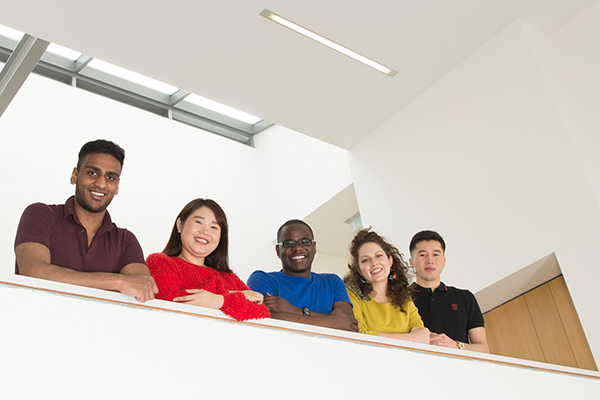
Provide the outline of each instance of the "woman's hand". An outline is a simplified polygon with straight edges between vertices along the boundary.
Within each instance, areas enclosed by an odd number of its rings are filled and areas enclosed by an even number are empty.
[[[241,291],[229,291],[229,293],[243,293],[247,300],[257,304],[263,304],[263,296],[261,293],[250,290],[245,290]]]
[[[219,309],[223,306],[224,302],[224,297],[221,295],[215,294],[205,290],[201,289],[186,289],[186,292],[191,294],[190,295],[178,297],[173,299],[173,301],[178,302],[215,309]]]
[[[430,342],[430,332],[428,328],[423,328],[413,327],[410,332],[414,338],[414,341],[420,343],[429,344]]]

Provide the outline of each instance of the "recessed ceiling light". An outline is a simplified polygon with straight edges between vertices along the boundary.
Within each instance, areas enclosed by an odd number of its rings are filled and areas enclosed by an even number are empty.
[[[398,72],[376,62],[353,51],[307,29],[265,9],[259,14],[262,16],[303,35],[324,45],[345,55],[373,68],[389,76],[393,76]]]
[[[178,88],[129,70],[94,58],[88,65],[89,67],[135,83],[168,95],[172,95],[179,90]]]
[[[263,120],[260,118],[214,101],[200,96],[195,94],[191,94],[186,97],[184,101],[194,104],[199,106],[247,123],[253,125]]]
[[[53,54],[57,55],[61,57],[73,61],[75,61],[83,54],[67,48],[54,43],[50,43],[46,51]]]

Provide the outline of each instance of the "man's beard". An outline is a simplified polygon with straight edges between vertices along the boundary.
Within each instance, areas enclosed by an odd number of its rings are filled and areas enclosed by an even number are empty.
[[[104,212],[110,203],[112,199],[108,199],[102,204],[95,208],[86,200],[85,194],[85,190],[78,187],[77,186],[75,196],[75,200],[79,205],[81,207],[85,210],[92,213],[99,213]]]

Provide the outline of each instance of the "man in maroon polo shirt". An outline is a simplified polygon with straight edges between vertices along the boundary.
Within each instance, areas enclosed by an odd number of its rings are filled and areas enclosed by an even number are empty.
[[[68,199],[64,205],[47,205],[39,202],[28,206],[21,217],[15,240],[16,274],[96,288],[116,291],[133,296],[139,301],[143,302],[153,299],[158,289],[145,264],[141,247],[132,232],[115,226],[106,209],[117,193],[125,154],[123,149],[113,142],[102,140],[96,140],[85,144],[80,150],[77,167],[73,169],[70,182],[75,186],[75,196]]]

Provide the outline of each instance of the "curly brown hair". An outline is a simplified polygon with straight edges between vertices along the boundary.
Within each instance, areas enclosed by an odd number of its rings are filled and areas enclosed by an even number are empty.
[[[373,291],[373,286],[364,280],[360,272],[358,254],[360,247],[366,243],[372,242],[380,246],[387,256],[391,256],[393,260],[389,276],[393,277],[387,281],[387,295],[395,306],[405,313],[404,306],[408,301],[412,299],[409,287],[408,278],[409,269],[407,264],[399,250],[386,239],[374,231],[371,227],[359,230],[351,242],[349,249],[351,256],[351,261],[348,265],[349,273],[344,277],[344,281],[359,297],[368,299],[369,294]]]

